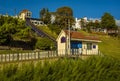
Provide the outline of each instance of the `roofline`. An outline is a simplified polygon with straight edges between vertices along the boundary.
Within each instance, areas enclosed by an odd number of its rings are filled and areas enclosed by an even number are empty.
[[[56,40],[57,42],[62,33],[64,33],[65,33],[65,36],[66,34],[63,29],[62,31],[61,29],[61,31],[58,36]]]
[[[99,40],[95,40],[83,39],[79,39],[71,38],[71,40],[83,41],[84,41],[88,42],[86,41],[93,42],[103,42]]]

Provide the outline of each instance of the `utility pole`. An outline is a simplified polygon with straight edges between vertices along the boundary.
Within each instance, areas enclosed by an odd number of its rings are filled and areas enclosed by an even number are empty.
[[[69,36],[68,41],[68,53],[70,56],[71,52],[71,44],[70,39],[71,41],[70,30],[70,20],[68,20],[69,33],[69,34],[68,38]]]

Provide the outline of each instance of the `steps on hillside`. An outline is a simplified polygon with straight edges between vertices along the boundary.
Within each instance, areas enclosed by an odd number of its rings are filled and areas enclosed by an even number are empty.
[[[30,18],[26,18],[26,24],[32,28],[38,35],[42,37],[46,37],[50,39],[55,43],[56,43],[56,42],[55,38],[54,38],[40,29],[38,29],[35,25],[31,23]]]

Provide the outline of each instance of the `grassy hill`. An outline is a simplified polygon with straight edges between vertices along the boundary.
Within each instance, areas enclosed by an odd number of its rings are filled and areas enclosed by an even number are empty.
[[[38,26],[38,29],[40,29],[49,35],[55,38],[56,39],[58,35],[53,31],[50,30],[49,27],[45,26]]]
[[[120,39],[114,37],[106,36],[99,36],[102,41],[103,42],[99,43],[99,48],[102,53],[106,55],[114,57],[120,59]]]

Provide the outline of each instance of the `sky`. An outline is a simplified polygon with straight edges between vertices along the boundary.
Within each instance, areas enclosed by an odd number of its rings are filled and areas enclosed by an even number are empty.
[[[58,8],[65,6],[66,6],[70,7],[73,11],[74,17],[79,18],[87,17],[90,18],[101,18],[105,12],[109,12],[115,19],[120,20],[120,0],[0,0],[0,14],[6,14],[6,13],[10,15],[14,15],[19,13],[21,10],[26,9],[30,10],[32,13],[32,17],[35,18],[39,18],[39,14],[40,10],[44,8],[48,8],[50,12],[55,12],[57,9]]]

